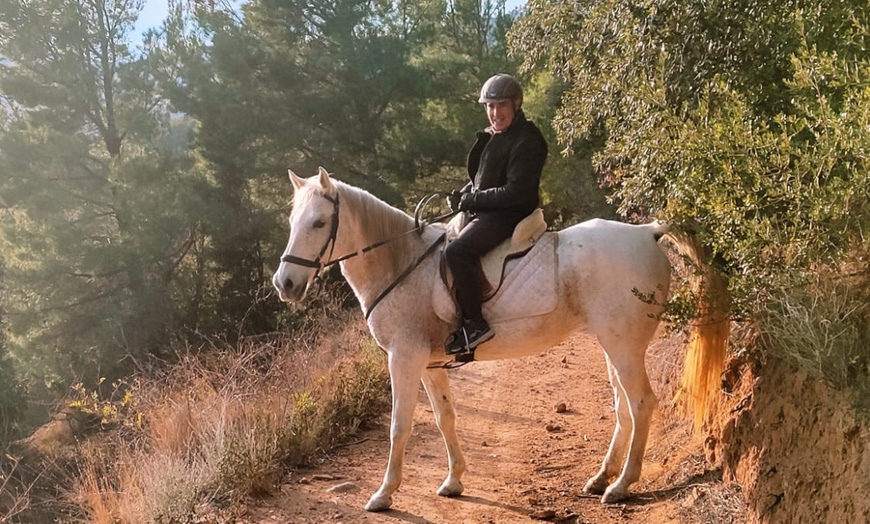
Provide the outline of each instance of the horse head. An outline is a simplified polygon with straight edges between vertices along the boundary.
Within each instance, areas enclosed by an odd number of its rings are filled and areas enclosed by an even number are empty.
[[[335,244],[338,227],[339,207],[338,193],[326,170],[320,166],[318,175],[305,179],[299,177],[292,170],[288,170],[290,179],[294,189],[293,205],[289,220],[290,232],[287,246],[281,258],[281,263],[273,276],[272,281],[280,299],[285,302],[297,302],[303,299],[310,284],[324,267],[329,264]]]

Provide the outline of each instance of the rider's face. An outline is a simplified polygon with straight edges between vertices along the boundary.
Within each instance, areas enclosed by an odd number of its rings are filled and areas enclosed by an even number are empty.
[[[515,115],[515,109],[512,100],[506,99],[493,102],[488,102],[484,104],[485,109],[491,126],[494,131],[499,132],[506,130],[511,124]]]

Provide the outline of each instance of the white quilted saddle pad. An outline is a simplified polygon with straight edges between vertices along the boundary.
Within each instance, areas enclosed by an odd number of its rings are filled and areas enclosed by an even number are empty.
[[[506,266],[504,279],[501,286],[492,298],[482,304],[484,317],[490,324],[549,313],[555,309],[557,301],[556,290],[557,256],[557,233],[549,232],[543,235],[529,252],[523,257],[509,261]],[[443,320],[452,323],[457,322],[457,308],[453,298],[444,284],[436,263],[435,282],[433,297],[433,305],[436,315]]]

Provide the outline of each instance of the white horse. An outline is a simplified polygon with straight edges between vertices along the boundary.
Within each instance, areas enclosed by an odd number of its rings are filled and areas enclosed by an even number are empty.
[[[311,282],[325,265],[341,257],[341,269],[367,316],[370,332],[387,354],[392,387],[391,447],[383,482],[364,507],[370,511],[388,510],[401,481],[403,457],[411,430],[418,383],[422,380],[447,448],[449,470],[437,495],[452,497],[463,493],[461,478],[466,466],[455,431],[455,414],[446,369],[433,367],[453,360],[445,354],[444,343],[453,327],[436,316],[430,299],[437,280],[438,257],[430,253],[445,229],[440,223],[426,227],[421,234],[403,234],[414,229],[415,219],[360,189],[331,179],[322,167],[318,175],[304,180],[289,172],[295,191],[290,221],[290,238],[273,282],[282,302],[302,301]],[[477,349],[476,360],[488,360],[532,355],[544,351],[580,329],[595,335],[603,348],[615,401],[616,425],[608,451],[598,472],[585,483],[584,491],[600,495],[605,504],[627,498],[630,485],[639,480],[653,411],[657,403],[645,369],[644,354],[658,324],[658,315],[667,299],[671,265],[656,240],[668,230],[660,221],[640,226],[596,219],[551,234],[558,235],[557,306],[552,313],[492,324],[497,336]],[[360,252],[375,243],[380,247]]]

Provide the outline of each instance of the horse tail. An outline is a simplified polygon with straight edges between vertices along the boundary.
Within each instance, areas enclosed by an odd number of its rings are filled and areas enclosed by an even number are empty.
[[[669,233],[671,228],[670,223],[662,220],[657,220],[652,222],[645,225],[652,233],[654,238],[657,242],[664,236]]]
[[[708,253],[699,243],[694,234],[680,231],[669,231],[668,236],[679,253],[689,259],[694,268],[688,279],[692,294],[697,300],[698,315],[690,331],[682,383],[676,398],[683,397],[683,405],[688,413],[692,414],[695,431],[702,427],[708,414],[712,413],[720,386],[727,345],[730,334],[730,297],[725,276],[708,263]]]

